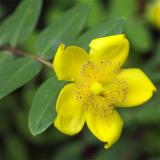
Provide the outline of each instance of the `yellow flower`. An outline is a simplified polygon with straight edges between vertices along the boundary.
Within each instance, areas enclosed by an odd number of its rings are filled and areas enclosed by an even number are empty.
[[[69,135],[73,135],[79,132],[86,123],[91,132],[101,141],[105,143],[105,148],[109,148],[112,144],[116,142],[120,136],[123,125],[123,122],[116,110],[117,106],[126,107],[130,107],[142,104],[148,100],[153,95],[153,91],[157,91],[155,87],[145,74],[139,69],[121,69],[121,67],[127,59],[129,49],[129,45],[128,41],[123,34],[105,37],[92,40],[90,44],[90,51],[88,55],[82,48],[75,46],[65,47],[62,43],[58,49],[53,64],[54,69],[59,80],[64,80],[71,81],[61,91],[58,97],[56,107],[57,116],[54,122],[55,127],[62,132]]]
[[[154,2],[148,5],[147,10],[147,15],[150,22],[156,27],[160,29],[160,0],[155,0]]]

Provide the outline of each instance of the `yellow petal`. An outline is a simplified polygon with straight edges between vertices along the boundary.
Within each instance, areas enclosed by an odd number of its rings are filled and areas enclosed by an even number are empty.
[[[124,101],[122,101],[118,104],[117,105],[124,107],[130,107],[134,106],[139,105],[145,102],[151,98],[153,94],[156,90],[156,88],[146,75],[139,69],[122,69],[117,78],[121,81],[125,82],[126,84],[126,97]]]
[[[77,102],[76,97],[74,92],[75,90],[75,85],[72,83],[67,85],[61,90],[59,97],[58,97],[56,106],[57,116],[54,122],[54,126],[59,130],[64,133],[69,135],[73,135],[79,132],[82,128],[85,122],[84,116],[84,111],[82,105]]]
[[[123,125],[123,122],[118,113],[116,110],[113,110],[113,112],[105,116],[103,115],[96,115],[93,113],[88,111],[86,114],[86,122],[88,127],[93,134],[101,141],[106,143],[104,147],[107,149],[108,148],[114,144],[119,138],[120,137]]]
[[[118,34],[120,35],[116,35],[100,38],[98,38],[91,41],[90,45],[89,45],[91,49],[90,52],[90,56],[93,61],[98,61],[96,62],[102,61],[111,62],[114,66],[115,64],[120,66],[123,65],[126,60],[128,56],[129,48],[129,43],[127,39],[126,39],[124,34]]]
[[[54,59],[53,66],[54,69],[59,80],[64,80],[73,81],[79,79],[80,74],[81,66],[88,61],[89,57],[87,53],[81,48],[74,46],[70,46],[66,48],[65,47],[63,44],[61,44],[58,49]]]

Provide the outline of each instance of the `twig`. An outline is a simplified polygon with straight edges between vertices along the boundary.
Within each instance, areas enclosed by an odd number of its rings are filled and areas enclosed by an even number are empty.
[[[45,60],[38,56],[32,55],[31,54],[26,52],[14,47],[2,45],[0,45],[0,50],[10,51],[12,53],[18,56],[25,56],[30,58],[47,66],[51,68],[52,68],[52,64],[49,62]]]

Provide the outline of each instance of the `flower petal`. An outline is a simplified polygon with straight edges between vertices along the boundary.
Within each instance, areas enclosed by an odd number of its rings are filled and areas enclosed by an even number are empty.
[[[126,84],[127,90],[126,97],[124,101],[122,101],[118,104],[117,105],[124,107],[130,107],[142,104],[143,103],[150,99],[155,91],[156,91],[156,87],[154,85],[145,74],[144,72],[139,69],[122,69],[117,78],[121,81],[124,81]]]
[[[118,34],[120,35],[116,35],[100,38],[98,38],[91,41],[90,45],[89,45],[91,49],[90,52],[90,56],[93,61],[98,61],[96,62],[103,61],[108,61],[113,63],[113,64],[123,65],[126,60],[128,56],[129,48],[129,43],[127,39],[126,39],[124,34]]]
[[[72,83],[65,86],[64,87],[61,91],[59,96],[57,100],[56,109],[56,110],[58,114],[54,122],[55,127],[62,132],[69,135],[73,135],[79,132],[82,128],[85,122],[84,116],[84,111],[82,105],[77,102],[74,91],[75,87],[76,86]]]
[[[71,81],[79,79],[80,72],[82,64],[86,63],[89,59],[89,56],[82,48],[74,46],[70,46],[66,48],[65,47],[63,44],[61,44],[58,49],[54,59],[53,66],[54,69],[59,80],[66,80]]]
[[[123,125],[123,122],[118,113],[116,110],[112,110],[114,111],[106,116],[96,115],[95,114],[91,112],[87,112],[86,115],[86,122],[88,127],[93,134],[101,141],[106,143],[104,147],[107,149],[108,148],[116,142],[119,138],[120,137]]]

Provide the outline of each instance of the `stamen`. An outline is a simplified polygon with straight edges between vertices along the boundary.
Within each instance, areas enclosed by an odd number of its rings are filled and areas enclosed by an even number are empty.
[[[92,62],[90,61],[82,66],[81,73],[82,82],[76,86],[75,92],[77,101],[82,104],[85,108],[86,111],[91,111],[94,115],[108,116],[112,114],[114,109],[115,108],[117,104],[122,102],[126,99],[128,90],[127,85],[125,81],[120,81],[116,79],[117,72],[119,71],[120,67],[120,63],[115,64],[111,61],[106,61],[106,60],[98,63]]]
[[[94,79],[96,79],[96,67],[94,63],[90,61],[87,62],[89,63],[87,63],[83,65],[82,64],[81,74],[82,78],[85,82],[89,82],[93,80]]]
[[[116,75],[120,68],[120,63],[116,63],[116,64],[109,60],[103,60],[98,63],[97,62],[87,61],[89,62],[83,65],[82,64],[81,73],[82,80],[89,83],[94,83],[92,82],[97,81],[101,83],[111,82],[116,76]]]
[[[89,87],[90,86],[81,85],[77,85],[76,89],[75,90],[76,98],[78,102],[79,103],[80,103],[84,106],[86,111],[90,111],[94,114],[96,115],[107,116],[111,114],[112,114],[113,110],[115,106],[110,102],[112,101],[108,101],[108,98],[103,95],[99,94],[100,95],[97,95],[92,92],[91,91]]]
[[[124,102],[127,97],[128,93],[128,87],[126,81],[114,80],[112,83],[105,86],[105,93],[104,93],[107,98],[108,96],[109,101],[110,101],[114,104],[118,104]]]

